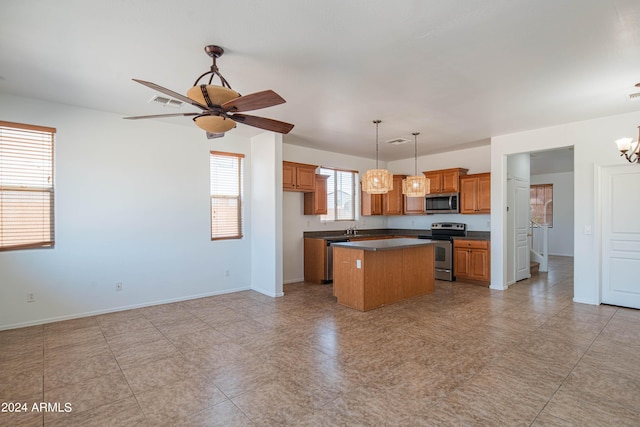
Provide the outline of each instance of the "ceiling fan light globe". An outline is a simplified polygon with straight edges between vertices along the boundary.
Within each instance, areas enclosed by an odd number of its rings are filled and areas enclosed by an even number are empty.
[[[204,116],[199,116],[194,119],[195,124],[199,127],[207,132],[214,133],[224,133],[236,127],[236,122],[228,118],[220,116],[202,115]]]
[[[198,85],[199,86],[194,86],[187,91],[187,97],[201,104],[206,105],[213,104],[219,106],[229,101],[240,97],[239,93],[231,89],[225,87],[214,85]],[[204,86],[210,100],[210,104],[206,101],[202,91],[202,86]]]

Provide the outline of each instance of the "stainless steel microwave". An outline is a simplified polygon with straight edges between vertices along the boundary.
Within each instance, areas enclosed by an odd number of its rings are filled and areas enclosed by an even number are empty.
[[[443,193],[439,194],[432,194],[426,195],[425,210],[426,214],[445,213],[459,213],[459,193]]]

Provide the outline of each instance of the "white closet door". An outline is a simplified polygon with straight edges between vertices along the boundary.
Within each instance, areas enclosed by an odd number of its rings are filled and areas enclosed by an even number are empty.
[[[640,193],[636,188],[640,180],[640,165],[634,164],[603,168],[600,181],[602,217],[602,303],[634,308],[640,308]]]
[[[516,177],[515,182],[515,228],[516,250],[516,281],[526,279],[531,277],[530,272],[530,251],[528,238],[530,215],[530,191],[529,182]]]

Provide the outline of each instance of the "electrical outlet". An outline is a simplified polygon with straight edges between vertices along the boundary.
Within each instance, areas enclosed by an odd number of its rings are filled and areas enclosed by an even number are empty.
[[[116,291],[122,291],[123,289],[123,284],[121,282],[117,282],[119,283],[116,283],[115,288]]]
[[[230,270],[226,269],[228,270],[225,270],[225,276],[228,277],[230,276]]]
[[[35,294],[33,292],[29,292],[28,294],[27,292],[27,302],[30,303],[35,302]]]

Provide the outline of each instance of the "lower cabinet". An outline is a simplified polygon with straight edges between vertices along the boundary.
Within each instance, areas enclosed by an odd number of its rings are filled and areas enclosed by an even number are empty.
[[[473,240],[455,239],[453,244],[454,256],[454,274],[457,280],[469,282],[487,286],[490,284],[490,248],[489,241],[483,240]]]

